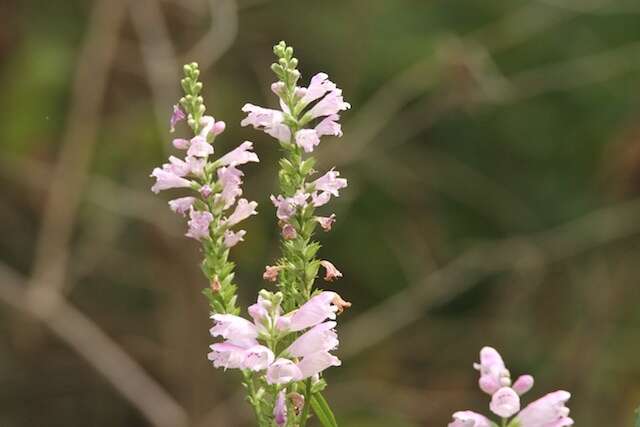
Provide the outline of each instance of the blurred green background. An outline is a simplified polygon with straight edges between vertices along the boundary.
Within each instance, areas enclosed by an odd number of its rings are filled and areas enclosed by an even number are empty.
[[[250,408],[243,402],[237,374],[213,369],[206,359],[209,323],[196,243],[182,237],[186,225],[165,206],[170,194],[151,195],[149,173],[170,151],[167,121],[178,94],[182,62],[200,61],[209,111],[228,125],[220,143],[224,151],[249,138],[263,162],[246,168],[245,195],[260,203],[260,215],[246,222],[247,240],[233,252],[245,307],[263,285],[261,271],[276,258],[278,249],[274,209],[267,199],[276,187],[277,146],[267,135],[239,126],[244,102],[273,106],[270,46],[282,39],[295,46],[305,80],[323,70],[341,87],[354,108],[343,115],[344,138],[322,142],[319,170],[336,166],[351,184],[333,206],[339,219],[332,233],[318,235],[323,245],[321,256],[332,260],[345,276],[334,287],[355,306],[340,318],[342,368],[328,371],[328,396],[343,427],[445,426],[456,409],[488,412],[488,398],[477,389],[472,363],[483,344],[500,348],[514,376],[531,372],[538,382],[526,401],[561,387],[574,393],[570,404],[577,426],[630,426],[633,409],[640,401],[640,91],[640,4],[635,0],[432,0],[207,0],[3,0],[0,7],[0,426],[250,426]]]

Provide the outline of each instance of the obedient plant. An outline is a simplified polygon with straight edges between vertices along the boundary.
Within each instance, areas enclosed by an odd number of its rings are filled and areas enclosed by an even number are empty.
[[[470,411],[460,411],[453,414],[453,420],[448,427],[495,427],[499,425],[505,427],[558,427],[571,426],[574,422],[569,416],[569,409],[565,406],[571,395],[565,391],[556,391],[548,394],[521,409],[521,402],[520,397],[529,391],[533,387],[534,381],[533,377],[529,375],[522,375],[512,382],[510,373],[499,353],[491,347],[484,347],[480,353],[480,363],[474,364],[474,368],[480,372],[480,377],[478,383],[481,390],[491,396],[489,407],[490,411],[500,418],[500,424],[493,422],[488,418],[478,413]]]
[[[298,87],[300,76],[292,48],[281,42],[273,48],[278,61],[271,67],[278,79],[271,87],[280,102],[278,110],[247,104],[241,109],[248,115],[241,123],[263,131],[277,140],[284,157],[279,162],[279,194],[271,196],[281,236],[281,257],[265,268],[263,279],[276,289],[259,291],[256,303],[248,307],[249,320],[240,316],[234,272],[235,264],[229,260],[229,250],[245,238],[245,231],[236,229],[240,222],[256,214],[257,203],[241,198],[243,173],[239,167],[251,162],[260,162],[249,140],[219,158],[215,154],[218,150],[217,138],[225,129],[225,123],[206,114],[197,63],[185,65],[181,84],[185,94],[174,107],[169,129],[173,132],[179,122],[186,120],[191,132],[189,138],[174,138],[171,144],[185,156],[171,156],[168,162],[152,171],[155,180],[152,191],[179,189],[187,193],[168,202],[172,211],[188,218],[186,236],[201,242],[203,256],[202,270],[210,285],[203,290],[209,303],[213,325],[209,333],[217,339],[207,357],[216,368],[239,370],[259,426],[304,427],[313,410],[324,426],[338,425],[321,393],[327,384],[321,377],[323,370],[341,363],[333,351],[338,347],[335,316],[350,306],[336,292],[315,289],[319,269],[324,268],[324,280],[330,282],[343,276],[330,261],[316,258],[321,245],[313,237],[317,226],[328,232],[336,219],[335,214],[316,216],[316,209],[324,206],[348,184],[333,168],[317,178],[312,154],[324,135],[342,136],[338,113],[351,107],[343,99],[341,90],[323,73],[315,74],[308,87]]]

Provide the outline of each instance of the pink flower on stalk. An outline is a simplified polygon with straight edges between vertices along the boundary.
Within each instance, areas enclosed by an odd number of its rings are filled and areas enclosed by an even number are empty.
[[[202,197],[206,199],[210,197],[213,193],[213,191],[210,185],[206,184],[200,188],[199,192]]]
[[[312,102],[324,96],[328,92],[336,90],[336,85],[328,79],[328,74],[320,72],[322,73],[318,73],[312,77],[309,85],[304,91],[301,101],[305,106]]]
[[[213,215],[207,211],[198,211],[192,208],[191,207],[190,214],[190,219],[188,222],[189,229],[185,236],[198,240],[209,238],[209,226],[213,219]]]
[[[266,377],[268,384],[286,384],[295,381],[299,381],[303,379],[303,374],[295,363],[288,359],[280,358],[268,367]]]
[[[530,375],[521,375],[514,383],[512,386],[513,390],[519,395],[521,396],[527,392],[533,387],[534,383],[534,378]]]
[[[570,410],[566,406],[566,402],[570,399],[571,395],[568,391],[557,391],[546,395],[530,404],[521,411],[514,419],[519,427],[560,427],[570,426],[575,423],[569,416]]]
[[[480,372],[479,385],[480,389],[486,393],[492,395],[504,385],[510,385],[508,384],[502,384],[503,378],[509,378],[509,373],[500,354],[493,347],[483,347],[480,352],[480,363],[475,363],[474,368]]]
[[[226,230],[224,234],[224,242],[225,247],[229,248],[233,247],[239,243],[239,242],[244,241],[244,237],[246,234],[246,230],[240,230],[236,232],[230,230]]]
[[[188,149],[191,143],[190,140],[182,138],[177,138],[173,139],[172,144],[176,149],[184,150]]]
[[[244,347],[232,344],[227,342],[210,345],[211,352],[208,353],[208,359],[213,362],[213,366],[217,368],[232,369],[238,369],[243,368],[243,363],[245,359],[245,353],[246,349]]]
[[[250,125],[257,129],[268,128],[283,122],[283,112],[276,110],[261,107],[248,103],[242,107],[242,111],[248,114],[246,118],[241,121],[241,126],[245,126]]]
[[[210,334],[214,337],[222,337],[229,343],[246,348],[251,347],[257,344],[258,331],[253,323],[241,317],[229,314],[215,314],[210,317],[215,321],[215,325],[210,330]]]
[[[300,147],[307,153],[313,152],[314,148],[321,142],[319,136],[314,129],[302,129],[296,132],[295,138],[296,144]]]
[[[189,212],[192,206],[196,199],[193,197],[183,197],[175,199],[168,202],[171,210],[176,213],[180,215],[185,216],[187,212]]]
[[[325,232],[331,231],[332,227],[332,226],[335,222],[336,214],[332,214],[328,217],[320,217],[322,216],[315,217],[315,219],[320,225]]]
[[[235,164],[236,166],[248,163],[249,162],[259,162],[259,158],[255,153],[251,151],[253,148],[253,143],[249,141],[245,141],[239,146],[218,159],[218,162],[222,165],[227,166],[231,164]]]
[[[487,418],[480,414],[470,411],[460,411],[453,414],[453,421],[448,424],[448,427],[491,427],[491,422]]]
[[[265,267],[265,271],[263,274],[263,279],[267,281],[274,282],[278,279],[277,278],[279,272],[281,268],[280,266],[267,266]]]
[[[493,394],[490,404],[490,410],[497,415],[503,418],[508,418],[516,414],[520,409],[520,399],[517,393],[510,387],[502,387]]]
[[[341,278],[342,277],[342,273],[330,262],[326,260],[322,260],[321,262],[320,260],[320,265],[324,267],[326,271],[325,275],[324,280],[329,282],[333,281],[337,278]]]
[[[338,307],[333,303],[337,293],[329,291],[324,291],[314,296],[305,303],[297,310],[288,316],[290,323],[287,328],[291,331],[299,331],[316,325],[323,322],[327,319],[335,320]]]
[[[205,157],[205,158],[214,153],[214,149],[212,145],[208,143],[204,137],[200,136],[195,136],[197,137],[192,138],[187,153],[188,156],[199,157]]]
[[[170,131],[171,133],[175,132],[175,125],[186,118],[184,111],[180,108],[181,107],[177,104],[173,106],[173,111],[170,120]]]
[[[252,215],[256,215],[257,211],[254,209],[258,206],[256,202],[249,202],[245,199],[240,199],[237,204],[236,208],[232,214],[226,219],[225,224],[230,227],[237,224]]]
[[[285,198],[281,195],[275,196],[271,195],[270,199],[274,205],[277,209],[276,214],[277,218],[283,221],[288,221],[295,213],[295,206],[291,203],[289,199]]]
[[[276,400],[273,414],[275,423],[280,427],[286,425],[287,421],[287,412],[286,397],[285,390],[281,390],[278,394]]]
[[[337,357],[327,352],[316,352],[318,353],[313,353],[303,358],[297,365],[302,375],[302,380],[311,377],[320,373],[331,366],[340,366],[341,362]]]
[[[331,193],[327,192],[313,192],[312,195],[312,204],[316,207],[320,207],[324,205],[330,201]]]
[[[335,330],[336,322],[330,320],[329,322],[321,323],[310,329],[294,341],[286,350],[292,357],[306,357],[314,353],[323,352],[327,352],[335,349],[339,343]]]
[[[315,126],[315,131],[319,137],[326,135],[330,135],[340,137],[343,135],[341,128],[341,125],[337,122],[340,116],[338,114],[334,114],[326,117]]]
[[[191,181],[188,180],[174,173],[158,168],[154,168],[150,176],[156,178],[156,183],[152,186],[151,190],[156,194],[163,190],[175,188],[187,188],[191,187]]]
[[[282,226],[281,233],[284,240],[292,240],[296,238],[297,236],[297,232],[295,228],[290,224],[287,223]]]
[[[345,102],[340,89],[335,89],[330,92],[310,109],[307,114],[308,114],[313,118],[333,115],[341,111],[351,108],[351,104]]]
[[[324,175],[311,183],[314,189],[322,192],[329,193],[334,196],[339,196],[339,190],[347,186],[347,180],[343,178],[339,178],[340,174],[339,172],[332,169]]]
[[[220,197],[224,203],[224,208],[227,209],[235,203],[236,198],[242,194],[241,188],[243,172],[238,169],[232,163],[232,165],[218,169],[217,173],[218,177],[218,181],[223,187]]]
[[[274,361],[275,357],[272,351],[268,348],[264,346],[260,345],[256,345],[247,349],[245,353],[245,358],[243,362],[243,366],[247,369],[249,369],[256,372],[267,369]]]

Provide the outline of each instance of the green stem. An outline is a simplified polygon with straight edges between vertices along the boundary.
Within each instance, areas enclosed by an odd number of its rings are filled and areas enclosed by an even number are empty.
[[[258,400],[254,382],[250,372],[243,370],[243,374],[245,379],[245,383],[249,396],[249,403],[252,405],[258,426],[261,427],[262,425],[262,414],[259,400]]]
[[[312,386],[311,381],[311,377],[305,381],[305,395],[304,393],[305,400],[300,420],[300,427],[305,427],[307,420],[309,417],[309,410],[311,402],[311,388]]]

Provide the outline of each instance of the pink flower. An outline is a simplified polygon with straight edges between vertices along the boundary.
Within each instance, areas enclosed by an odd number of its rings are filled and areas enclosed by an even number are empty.
[[[190,213],[190,219],[188,222],[189,229],[185,236],[198,240],[201,240],[205,238],[209,238],[209,226],[213,219],[213,215],[209,212],[205,211],[198,211],[191,208]]]
[[[206,159],[202,158],[187,156],[185,162],[191,174],[199,177],[203,175],[204,167],[206,163]]]
[[[511,387],[502,387],[493,394],[490,404],[491,411],[502,418],[508,418],[517,413],[520,409],[520,399],[517,393]]]
[[[328,92],[336,90],[336,85],[328,79],[328,75],[325,73],[318,73],[312,77],[309,85],[304,92],[301,102],[306,105],[322,97]]]
[[[319,145],[320,141],[319,135],[312,129],[303,129],[296,132],[295,139],[297,145],[302,148],[305,152],[309,153],[313,151],[315,146]]]
[[[267,281],[274,282],[278,279],[277,278],[279,272],[281,268],[280,266],[267,266],[265,267],[265,271],[263,274],[263,279]]]
[[[487,394],[493,395],[503,385],[501,379],[505,374],[509,375],[503,360],[498,351],[491,347],[483,347],[480,352],[480,363],[474,364],[474,368],[480,371],[479,388]]]
[[[213,193],[213,191],[211,187],[207,184],[200,188],[199,192],[202,197],[206,199],[210,197]]]
[[[345,102],[342,95],[342,91],[339,89],[335,89],[330,92],[310,109],[307,114],[308,114],[313,118],[333,115],[341,111],[349,109],[351,107],[349,103]]]
[[[286,223],[282,227],[281,233],[284,240],[292,240],[296,238],[297,236],[297,232],[294,227],[290,224]]]
[[[317,193],[319,192],[316,192],[312,193],[312,203],[315,207],[319,207],[324,205],[329,202],[331,195],[329,192],[325,192]]]
[[[320,260],[320,265],[324,267],[326,271],[325,275],[324,280],[327,281],[331,282],[337,278],[341,278],[342,277],[342,273],[330,262],[326,260],[322,260],[321,262]]]
[[[336,197],[339,196],[339,190],[347,186],[347,180],[343,178],[339,178],[340,174],[339,172],[332,169],[324,175],[311,183],[316,191],[320,191],[329,193]]]
[[[569,410],[565,405],[572,395],[568,392],[564,391],[555,391],[533,402],[526,407],[518,414],[514,420],[519,427],[563,427],[573,425],[574,421],[569,416]]]
[[[204,137],[200,136],[197,136],[191,139],[191,143],[188,149],[187,154],[188,156],[199,157],[207,157],[214,153],[214,149],[212,145],[208,143]]]
[[[279,358],[268,367],[266,377],[268,384],[285,384],[303,379],[303,374],[295,363],[288,359]]]
[[[160,191],[173,188],[189,188],[192,182],[175,174],[159,168],[155,168],[150,176],[156,178],[156,183],[152,186],[151,191],[157,194]]]
[[[244,347],[235,345],[228,342],[218,343],[210,345],[211,351],[208,355],[208,359],[213,362],[213,366],[217,368],[232,369],[239,369],[243,367],[246,354],[246,350]]]
[[[236,232],[230,230],[226,230],[224,234],[224,243],[225,247],[229,248],[233,247],[239,243],[239,242],[244,241],[244,237],[246,234],[246,230],[240,230]]]
[[[319,137],[326,135],[330,135],[340,137],[343,135],[341,128],[341,125],[337,122],[339,119],[339,114],[334,114],[326,117],[316,125],[315,130]]]
[[[210,334],[214,337],[222,337],[229,343],[245,348],[252,347],[257,344],[256,340],[258,333],[255,325],[247,320],[241,317],[229,314],[215,314],[210,317],[215,321],[215,325],[210,330]]]
[[[297,365],[302,375],[302,379],[308,378],[320,373],[331,366],[340,366],[341,362],[337,357],[327,352],[317,352],[304,357]]]
[[[274,361],[275,357],[272,351],[268,348],[262,345],[256,345],[247,349],[245,353],[245,358],[243,362],[243,367],[251,370],[256,372],[267,369]]]
[[[248,307],[248,311],[250,315],[253,319],[255,325],[262,325],[270,319],[270,312],[273,308],[271,302],[259,294],[258,298],[256,303]],[[279,314],[280,309],[276,308],[276,313]]]
[[[253,149],[253,142],[245,141],[239,146],[217,160],[222,165],[227,166],[231,164],[240,165],[245,164],[249,162],[259,162],[258,156],[254,152],[250,151]]]
[[[193,197],[182,197],[169,201],[168,203],[172,211],[180,215],[185,216],[190,209],[196,199]]]
[[[254,104],[247,103],[242,107],[242,111],[248,114],[246,118],[241,121],[241,126],[245,126],[250,125],[258,129],[271,127],[275,124],[283,122],[283,113],[277,110],[269,109],[253,105]]]
[[[295,207],[288,198],[284,198],[281,194],[276,197],[272,195],[270,198],[272,202],[277,209],[276,214],[277,218],[284,221],[288,221],[295,213]]]
[[[176,175],[182,177],[186,176],[190,171],[189,165],[185,161],[174,156],[169,156],[169,162],[162,165],[163,170]]]
[[[224,131],[226,127],[226,123],[223,121],[216,121],[212,129],[212,131],[213,135],[217,136],[224,132]]]
[[[212,116],[208,115],[204,115],[200,120],[200,124],[202,125],[202,128],[199,133],[199,137],[203,138],[206,142],[208,137],[208,136],[211,132],[215,124],[215,120]]]
[[[170,120],[170,131],[172,134],[175,130],[175,125],[186,118],[185,114],[179,106],[178,104],[177,104],[173,106],[173,111]]]
[[[290,315],[290,320],[289,331],[299,331],[316,325],[328,319],[335,319],[337,308],[333,303],[336,293],[328,291],[324,291],[314,296],[308,301]]]
[[[534,378],[530,375],[522,375],[515,381],[512,387],[517,394],[521,396],[527,392],[533,387],[534,383]]]
[[[190,144],[190,140],[182,138],[176,138],[172,140],[172,145],[176,148],[181,150],[185,150],[189,148]]]
[[[460,411],[453,414],[453,422],[449,423],[447,427],[491,427],[491,422],[487,418],[480,414],[470,411]]]
[[[330,321],[315,326],[295,340],[286,350],[292,357],[305,357],[314,353],[331,351],[337,347],[339,342],[335,330],[336,322]]]
[[[224,203],[225,210],[234,204],[236,198],[242,194],[240,186],[242,183],[241,177],[243,176],[243,173],[233,165],[232,165],[218,169],[217,174],[219,183],[222,185],[223,189],[220,196]]]
[[[287,410],[285,390],[281,390],[278,394],[276,400],[273,414],[275,423],[280,427],[286,425],[287,421]]]
[[[336,214],[332,214],[328,217],[320,217],[322,216],[315,217],[315,219],[320,225],[325,232],[331,231],[332,227],[332,226],[335,222]]]
[[[245,199],[240,199],[237,204],[236,208],[233,213],[229,216],[225,222],[226,225],[230,227],[238,223],[252,215],[256,215],[257,211],[254,209],[258,206],[256,202],[249,202]]]

